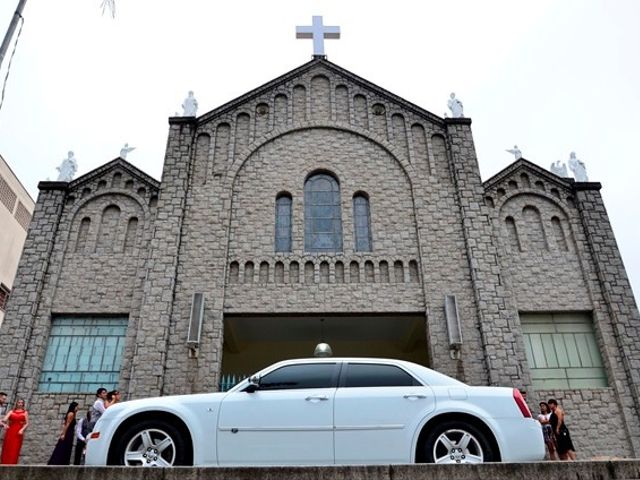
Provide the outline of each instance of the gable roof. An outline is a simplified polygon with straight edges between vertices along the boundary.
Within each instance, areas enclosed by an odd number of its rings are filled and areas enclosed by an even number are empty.
[[[563,178],[523,158],[520,158],[484,182],[483,183],[483,187],[487,190],[492,188],[514,174],[520,171],[532,172],[550,182],[555,184],[560,187],[567,189],[572,189],[576,181],[572,178]]]
[[[234,109],[240,105],[262,95],[266,92],[279,86],[309,71],[319,67],[323,67],[331,72],[344,77],[353,83],[374,92],[381,97],[389,101],[397,103],[401,105],[406,109],[433,122],[444,125],[444,119],[400,97],[329,61],[325,58],[318,57],[252,90],[247,93],[204,114],[197,119],[198,123],[204,123],[218,116]]]
[[[156,180],[121,157],[118,157],[113,160],[69,182],[68,187],[69,189],[73,189],[83,184],[91,181],[104,175],[110,171],[118,168],[129,174],[140,181],[156,189],[160,188],[160,182]]]

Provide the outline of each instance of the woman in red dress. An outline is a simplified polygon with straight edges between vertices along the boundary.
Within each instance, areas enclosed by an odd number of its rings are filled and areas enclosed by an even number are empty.
[[[25,408],[25,401],[19,398],[16,403],[15,408],[9,411],[2,420],[3,426],[8,426],[5,434],[0,462],[2,464],[17,464],[24,437],[24,432],[28,425],[28,413]]]

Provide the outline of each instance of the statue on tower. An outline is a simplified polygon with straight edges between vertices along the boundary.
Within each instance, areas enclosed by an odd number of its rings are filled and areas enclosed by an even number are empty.
[[[182,105],[183,111],[183,116],[188,117],[195,117],[198,107],[198,103],[194,96],[194,92],[189,90],[188,96],[184,101]]]
[[[461,101],[457,97],[456,99],[455,93],[452,92],[448,101],[448,107],[452,114],[453,118],[460,118],[464,117],[463,109],[463,105]]]
[[[74,151],[68,151],[68,157],[63,160],[60,166],[56,167],[59,173],[57,180],[58,181],[70,182],[73,178],[77,170],[77,162],[74,156]]]
[[[577,182],[588,182],[588,177],[586,171],[586,167],[584,163],[580,160],[576,158],[576,153],[571,151],[570,155],[570,159],[568,160],[569,168],[573,173],[574,177]]]
[[[565,163],[560,161],[560,160],[555,161],[557,162],[552,163],[550,167],[550,171],[556,175],[562,177],[567,178],[568,176],[567,168]]]

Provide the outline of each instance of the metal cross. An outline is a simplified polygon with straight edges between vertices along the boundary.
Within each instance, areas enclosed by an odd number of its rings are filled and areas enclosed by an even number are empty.
[[[324,49],[324,39],[340,39],[340,27],[336,26],[323,26],[322,16],[312,16],[312,26],[296,26],[296,39],[313,39],[314,58],[318,56],[323,57],[325,56]]]

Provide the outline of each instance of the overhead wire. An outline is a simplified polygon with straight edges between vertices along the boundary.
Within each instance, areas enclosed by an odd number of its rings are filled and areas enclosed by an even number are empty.
[[[5,77],[3,83],[2,91],[0,97],[0,110],[1,110],[4,102],[5,94],[12,63],[13,58],[15,54],[24,23],[24,17],[20,14],[20,25],[9,60]]]

